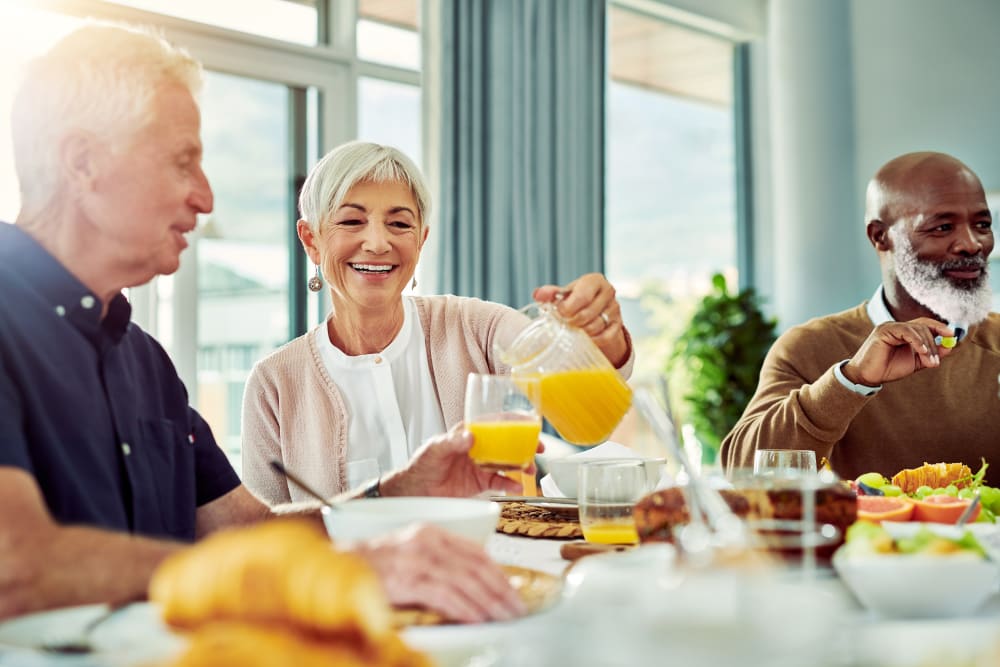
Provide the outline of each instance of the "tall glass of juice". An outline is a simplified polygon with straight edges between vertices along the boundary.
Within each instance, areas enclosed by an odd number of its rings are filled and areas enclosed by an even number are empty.
[[[467,381],[465,405],[465,426],[473,434],[474,442],[469,455],[478,465],[497,470],[513,471],[526,469],[531,465],[537,448],[541,426],[541,418],[531,398],[536,398],[541,388],[537,379],[517,380],[509,376],[470,374]]]

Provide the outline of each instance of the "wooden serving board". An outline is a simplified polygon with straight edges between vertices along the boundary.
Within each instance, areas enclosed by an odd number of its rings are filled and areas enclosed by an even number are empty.
[[[504,503],[496,530],[506,534],[537,538],[558,539],[577,539],[582,537],[582,531],[579,524],[579,517],[575,507],[553,509],[539,507],[519,502]]]

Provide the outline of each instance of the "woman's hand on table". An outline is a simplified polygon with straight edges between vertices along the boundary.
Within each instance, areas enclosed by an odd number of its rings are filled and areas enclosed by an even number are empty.
[[[536,288],[533,294],[535,300],[541,302],[555,302],[558,314],[570,324],[584,330],[602,352],[616,368],[620,368],[628,358],[630,350],[622,319],[620,306],[616,299],[616,290],[601,273],[590,273],[582,276],[564,286],[546,285]]]
[[[367,560],[379,575],[391,603],[398,607],[420,606],[438,612],[449,620],[466,623],[511,619],[523,615],[526,610],[516,591],[512,588],[504,572],[478,544],[429,524],[419,524],[395,533],[356,544],[352,550]]]
[[[404,469],[388,474],[382,481],[380,486],[382,495],[405,496],[442,496],[467,497],[490,491],[520,494],[522,490],[522,482],[476,464],[468,455],[473,443],[473,436],[459,423],[447,433],[432,438],[417,450]],[[536,471],[533,463],[526,471],[530,475]],[[544,446],[539,442],[537,452],[544,452]]]

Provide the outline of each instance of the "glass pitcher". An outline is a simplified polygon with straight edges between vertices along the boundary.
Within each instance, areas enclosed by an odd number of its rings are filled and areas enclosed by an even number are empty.
[[[565,440],[578,445],[595,445],[607,439],[631,406],[632,391],[604,355],[584,331],[563,321],[551,303],[530,305],[520,310],[533,320],[507,348],[498,350],[500,360],[510,367],[514,378],[538,378],[540,386],[539,410]]]

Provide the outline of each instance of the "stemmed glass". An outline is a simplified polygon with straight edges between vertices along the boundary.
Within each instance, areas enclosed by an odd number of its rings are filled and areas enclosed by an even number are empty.
[[[754,465],[753,472],[755,476],[772,477],[793,477],[817,473],[817,464],[815,452],[811,450],[788,450],[768,449],[766,450],[756,450],[754,457]]]

